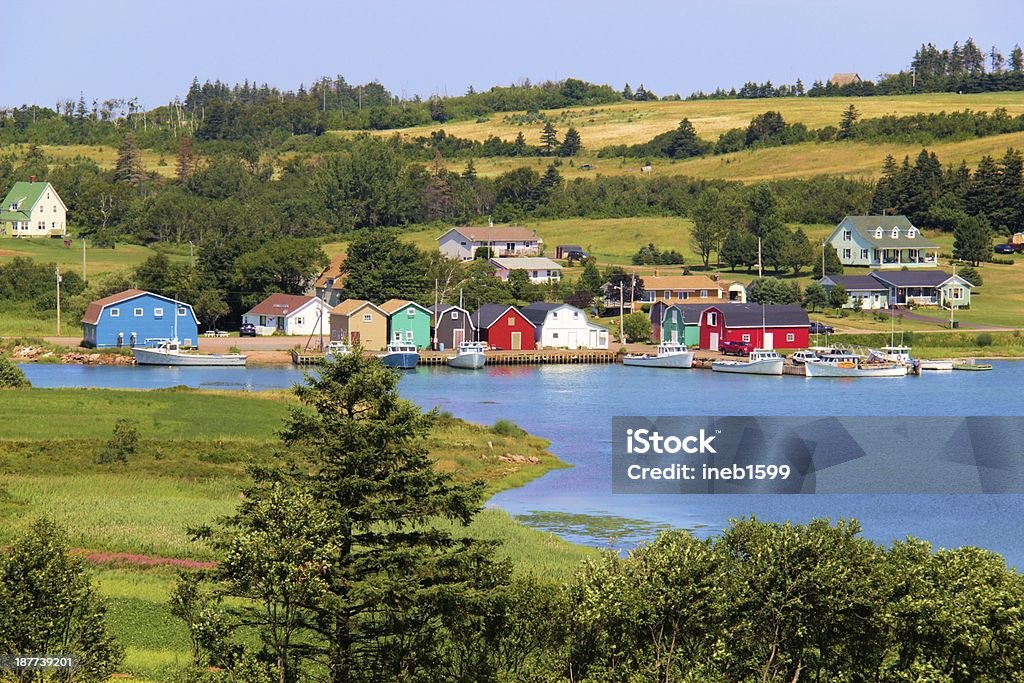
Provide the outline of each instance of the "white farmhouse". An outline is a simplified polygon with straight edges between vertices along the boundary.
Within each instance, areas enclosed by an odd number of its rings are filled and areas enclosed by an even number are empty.
[[[477,249],[490,248],[490,256],[529,256],[539,254],[543,241],[537,236],[536,231],[520,226],[514,225],[502,227],[455,227],[442,234],[438,239],[440,251],[447,257],[464,261],[471,260],[476,256]]]
[[[545,303],[537,302],[523,307],[520,312],[536,326],[535,340],[538,348],[593,349],[609,349],[609,334],[606,328],[588,321],[585,312],[568,304]]]
[[[330,305],[317,297],[281,294],[277,293],[271,295],[243,315],[242,322],[254,324],[257,335],[268,336],[277,333],[288,335],[299,335],[322,334],[329,339],[330,333]]]
[[[531,282],[535,284],[540,284],[553,281],[558,282],[561,278],[562,266],[556,262],[544,257],[530,257],[508,258],[490,258],[489,263],[495,267],[495,276],[506,282],[514,270],[522,270],[526,272]]]
[[[864,266],[872,268],[936,268],[940,247],[927,238],[904,216],[846,216],[833,231],[827,241],[836,251],[843,266]]]
[[[46,182],[37,182],[33,175],[28,182],[15,182],[0,206],[0,224],[5,234],[14,237],[45,237],[66,235],[66,220],[67,208],[50,183]]]

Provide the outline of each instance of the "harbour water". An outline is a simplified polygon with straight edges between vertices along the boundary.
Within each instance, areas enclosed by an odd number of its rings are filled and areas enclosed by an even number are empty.
[[[592,546],[627,548],[666,527],[688,528],[701,536],[718,532],[733,518],[751,515],[767,520],[805,522],[815,517],[858,518],[867,537],[885,543],[912,535],[940,547],[975,545],[999,552],[1018,568],[1024,568],[1024,495],[667,495],[614,495],[611,491],[611,417],[619,415],[768,415],[824,416],[921,415],[1024,415],[1024,405],[1013,399],[1024,384],[1024,362],[997,361],[991,373],[926,373],[923,377],[865,380],[817,380],[794,377],[766,377],[617,366],[504,366],[473,372],[424,367],[403,374],[401,394],[425,408],[439,407],[467,420],[487,424],[506,418],[551,441],[551,451],[574,467],[553,472],[522,487],[500,493],[487,503],[505,509],[526,523]],[[293,367],[209,368],[154,368],[31,364],[21,366],[36,387],[93,387],[154,388],[181,385],[214,389],[260,390],[285,387],[302,380],[303,372]]]

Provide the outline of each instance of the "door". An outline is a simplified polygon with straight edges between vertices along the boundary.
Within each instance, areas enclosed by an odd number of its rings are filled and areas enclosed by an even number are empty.
[[[570,350],[574,350],[578,348],[578,332],[574,331],[570,331],[568,334],[568,347]]]
[[[719,351],[719,332],[711,332],[709,344],[710,350]]]
[[[764,332],[764,348],[769,350],[774,348],[773,343],[774,333]]]
[[[360,331],[353,331],[350,335],[350,341],[352,345],[357,345],[360,341]]]
[[[465,330],[461,329],[455,329],[453,332],[453,348],[458,348],[460,344],[464,343]]]
[[[671,342],[674,343],[678,343],[679,339],[678,338],[678,330],[673,328],[671,331]]]
[[[521,335],[523,334],[520,332],[511,332],[511,346],[512,350],[521,350],[522,348]]]

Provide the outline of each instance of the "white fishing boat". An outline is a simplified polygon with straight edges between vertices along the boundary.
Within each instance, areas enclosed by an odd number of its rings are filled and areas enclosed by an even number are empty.
[[[900,344],[898,345],[891,345],[883,346],[877,350],[872,350],[874,354],[883,359],[890,362],[909,364],[912,360],[910,355],[911,347]]]
[[[329,342],[324,349],[325,359],[329,361],[335,361],[338,357],[349,354],[350,350],[348,346],[344,341],[335,340]]]
[[[138,365],[181,366],[246,366],[246,355],[237,353],[219,354],[205,354],[182,349],[178,340],[162,340],[154,346],[146,347],[132,347],[132,352]]]
[[[419,355],[417,347],[413,344],[395,343],[387,345],[386,352],[377,356],[384,365],[400,369],[410,369],[415,368],[419,361]]]
[[[805,372],[807,377],[905,377],[908,372],[908,365],[893,363],[872,363],[852,362],[830,363],[819,361],[805,364]]]
[[[712,362],[712,370],[718,372],[766,375],[774,375],[781,376],[783,372],[784,359],[774,350],[764,349],[755,349],[750,353],[747,361],[722,360]]]
[[[486,344],[482,342],[464,342],[459,344],[456,355],[448,357],[447,362],[449,367],[464,369],[480,369],[486,364]]]
[[[662,342],[657,348],[656,354],[627,354],[623,359],[623,365],[687,369],[692,367],[694,355],[693,351],[688,351],[686,345],[676,342]]]
[[[845,347],[832,345],[825,347],[812,347],[811,349],[817,357],[817,361],[829,364],[854,363],[855,364],[861,362],[861,355],[854,351]]]

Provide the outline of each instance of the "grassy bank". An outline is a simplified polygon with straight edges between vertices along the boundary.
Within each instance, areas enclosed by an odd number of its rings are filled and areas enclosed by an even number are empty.
[[[207,523],[234,510],[248,465],[273,462],[279,445],[276,434],[294,401],[286,391],[251,394],[177,389],[166,390],[42,389],[3,391],[4,402],[35,418],[4,420],[0,429],[0,546],[26,527],[31,520],[47,514],[68,528],[73,546],[104,554],[129,553],[159,558],[207,561],[215,558],[208,548],[187,539],[186,526]],[[96,576],[101,592],[109,598],[112,628],[129,651],[125,670],[144,680],[170,680],[174,669],[188,663],[188,633],[168,612],[167,601],[174,581],[174,569],[168,566],[141,567],[133,562],[122,566],[103,565]],[[545,450],[549,443],[505,425],[498,429],[470,424],[443,414],[426,443],[439,468],[452,474],[458,481],[484,480],[490,493],[520,484],[563,464]],[[520,570],[562,577],[592,551],[520,525],[500,510],[484,510],[464,533],[504,541],[500,552],[515,561]],[[137,452],[122,463],[98,464],[118,418],[132,421],[140,436]]]

